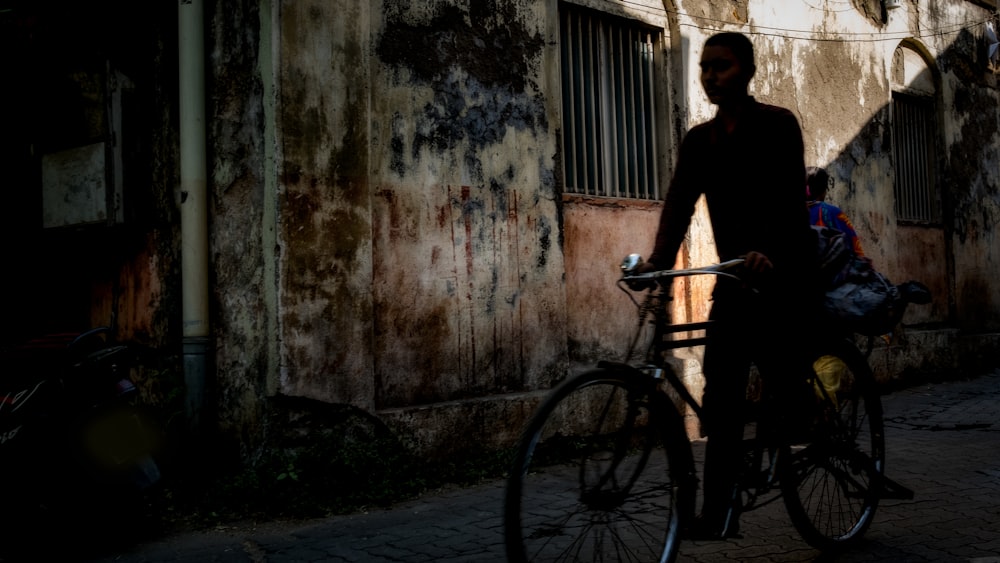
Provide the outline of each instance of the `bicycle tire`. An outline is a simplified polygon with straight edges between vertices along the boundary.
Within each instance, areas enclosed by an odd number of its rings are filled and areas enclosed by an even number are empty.
[[[819,356],[834,356],[847,366],[841,377],[839,390],[826,396],[822,401],[822,409],[811,443],[782,447],[786,460],[783,465],[780,480],[784,501],[792,522],[805,541],[815,548],[825,551],[835,551],[852,546],[862,538],[873,521],[880,497],[885,458],[883,414],[880,396],[871,370],[865,358],[853,344],[845,340],[828,346]]]
[[[680,533],[678,489],[685,476],[695,475],[689,444],[677,410],[645,375],[625,369],[596,369],[577,376],[558,386],[540,406],[523,433],[506,488],[504,517],[507,554],[510,561],[588,561],[631,560],[670,562],[676,557]]]

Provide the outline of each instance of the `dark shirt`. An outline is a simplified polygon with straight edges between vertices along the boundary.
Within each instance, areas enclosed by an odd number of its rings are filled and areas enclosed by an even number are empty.
[[[751,97],[751,103],[732,132],[728,134],[719,118],[693,127],[682,141],[677,166],[665,200],[653,253],[649,261],[660,268],[672,267],[691,220],[695,205],[701,195],[705,195],[720,260],[733,259],[754,250],[768,257],[774,265],[774,274],[787,282],[798,282],[808,273],[815,246],[803,193],[805,173],[802,133],[795,115],[785,109],[756,102]]]

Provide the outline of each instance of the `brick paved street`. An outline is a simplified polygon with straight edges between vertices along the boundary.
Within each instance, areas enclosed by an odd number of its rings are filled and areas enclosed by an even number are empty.
[[[920,385],[883,396],[886,419],[888,475],[916,492],[912,501],[889,500],[882,503],[862,546],[836,558],[825,559],[798,537],[780,502],[744,515],[742,522],[743,539],[706,543],[685,543],[678,560],[702,563],[740,561],[864,561],[1000,563],[1000,370],[971,380]],[[275,524],[191,534],[150,543],[98,560],[141,563],[185,561],[248,562],[316,562],[321,561],[396,562],[503,561],[501,515],[502,481],[471,488],[442,491],[388,510],[326,519],[292,527]]]

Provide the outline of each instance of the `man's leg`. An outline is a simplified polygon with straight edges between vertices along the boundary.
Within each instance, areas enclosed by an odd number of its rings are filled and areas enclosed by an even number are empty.
[[[704,499],[701,520],[704,532],[720,534],[725,530],[727,516],[732,506],[732,496],[741,463],[741,452],[744,422],[743,416],[750,363],[747,337],[736,323],[739,313],[734,305],[717,302],[713,304],[712,319],[718,321],[709,334],[710,344],[706,347],[703,370],[706,384],[703,399],[703,429],[707,439],[705,458],[703,487]]]
[[[777,414],[783,428],[800,431],[808,425],[816,411],[815,391],[809,380],[815,376],[813,364],[816,343],[824,338],[825,327],[811,319],[804,318],[801,310],[784,303],[774,303],[768,308],[773,312],[758,328],[753,358],[764,380],[765,387],[780,409]]]

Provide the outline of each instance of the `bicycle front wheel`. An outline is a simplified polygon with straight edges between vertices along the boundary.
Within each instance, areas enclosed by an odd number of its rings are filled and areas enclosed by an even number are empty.
[[[688,445],[666,439],[664,413],[673,407],[642,374],[612,369],[596,369],[569,380],[557,388],[541,406],[525,430],[507,485],[505,504],[505,539],[510,561],[673,561],[678,547],[679,523],[671,461],[691,457],[668,451]]]
[[[781,478],[782,494],[792,522],[805,540],[812,546],[822,550],[835,550],[848,547],[860,540],[872,522],[879,501],[884,464],[884,433],[881,401],[870,366],[856,347],[846,342],[829,347],[818,359],[817,393],[821,396],[821,408],[812,442],[783,448],[786,458]]]

